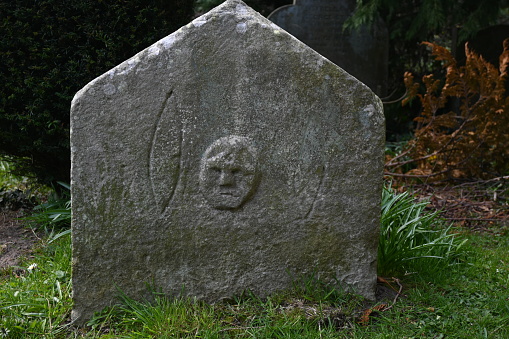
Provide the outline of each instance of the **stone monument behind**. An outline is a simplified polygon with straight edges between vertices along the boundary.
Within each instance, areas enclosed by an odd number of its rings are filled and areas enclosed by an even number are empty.
[[[343,24],[352,15],[356,4],[356,0],[294,0],[294,4],[281,7],[270,14],[268,18],[282,28],[366,84],[379,96],[385,95],[388,78],[388,32],[384,23],[379,19],[373,27],[363,27],[356,31],[343,31]]]
[[[148,295],[146,285],[150,284],[171,296],[182,294],[213,301],[249,290],[262,296],[291,286],[291,277],[312,274],[325,282],[338,282],[344,287],[369,298],[374,298],[384,143],[384,121],[381,102],[369,88],[238,0],[229,0],[94,80],[77,93],[71,105],[71,126],[73,233],[73,320],[82,322],[105,306],[115,302],[118,288],[131,297],[141,299]]]

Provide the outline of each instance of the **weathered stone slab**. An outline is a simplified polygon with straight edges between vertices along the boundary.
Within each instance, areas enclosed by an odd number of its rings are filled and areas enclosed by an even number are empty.
[[[294,4],[281,7],[270,14],[268,18],[282,28],[363,82],[379,95],[384,95],[386,90],[388,75],[388,32],[384,23],[380,20],[371,28],[364,27],[357,31],[343,31],[343,24],[352,15],[356,4],[356,0],[294,0]]]
[[[73,231],[73,319],[80,322],[116,299],[116,286],[132,297],[140,298],[146,295],[146,284],[152,284],[169,295],[185,294],[212,301],[250,290],[262,296],[291,286],[291,275],[314,274],[325,282],[336,281],[369,298],[374,298],[384,141],[384,121],[381,102],[366,86],[238,0],[230,0],[94,80],[77,93],[72,103],[71,122]]]

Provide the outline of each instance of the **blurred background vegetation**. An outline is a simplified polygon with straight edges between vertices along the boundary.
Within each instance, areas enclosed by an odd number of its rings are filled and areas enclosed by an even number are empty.
[[[192,0],[71,0],[67,1],[49,0],[31,0],[9,1],[1,0],[0,5],[0,79],[0,156],[9,156],[13,164],[13,170],[18,174],[33,176],[47,184],[59,181],[69,182],[70,162],[69,137],[69,115],[70,103],[75,93],[90,81],[188,22],[194,13]]]
[[[194,17],[223,2],[218,0],[71,0],[63,2],[56,0],[0,0],[0,147],[0,158],[9,161],[9,170],[14,174],[34,178],[43,183],[55,185],[56,181],[69,182],[70,162],[69,137],[69,108],[73,95],[91,80],[189,22]],[[345,29],[353,29],[381,18],[386,22],[390,33],[389,90],[391,97],[385,99],[388,139],[397,142],[412,138],[415,126],[414,120],[423,110],[417,99],[403,107],[396,98],[401,97],[407,90],[404,81],[404,72],[411,72],[416,80],[430,73],[445,84],[447,71],[440,60],[436,60],[420,42],[428,41],[447,47],[460,61],[464,43],[483,29],[509,22],[508,0],[410,0],[406,1],[386,0],[357,0],[357,10],[347,23]],[[278,7],[292,3],[292,0],[246,0],[245,2],[265,16]],[[426,92],[425,86],[421,84],[421,91]],[[499,43],[498,55],[503,51]]]

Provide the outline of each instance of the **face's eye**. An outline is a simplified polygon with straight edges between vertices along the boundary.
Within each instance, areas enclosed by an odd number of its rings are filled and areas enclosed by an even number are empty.
[[[232,174],[236,174],[241,172],[243,171],[239,168],[233,168],[231,171]]]
[[[219,167],[213,166],[209,168],[211,169],[210,170],[214,172],[219,172],[217,173],[221,172],[221,169]]]

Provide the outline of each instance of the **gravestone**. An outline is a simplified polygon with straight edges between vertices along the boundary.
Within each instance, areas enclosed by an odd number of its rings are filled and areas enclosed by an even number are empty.
[[[378,95],[383,96],[386,90],[388,75],[388,30],[381,19],[377,20],[373,27],[362,27],[358,30],[352,31],[343,30],[343,24],[352,14],[356,5],[356,0],[294,0],[294,4],[281,7],[270,14],[268,18],[282,28],[366,84]]]
[[[326,283],[338,281],[343,287],[369,298],[374,298],[384,143],[384,121],[381,102],[366,86],[238,0],[229,0],[92,81],[75,95],[71,110],[72,194],[73,218],[73,320],[82,322],[103,307],[116,302],[117,288],[137,299],[148,297],[147,283],[170,296],[188,295],[212,302],[250,290],[262,297],[291,286],[292,277],[313,275]]]

